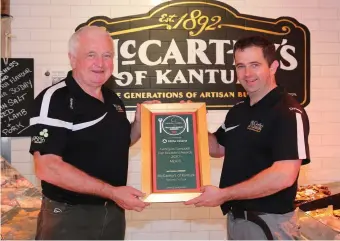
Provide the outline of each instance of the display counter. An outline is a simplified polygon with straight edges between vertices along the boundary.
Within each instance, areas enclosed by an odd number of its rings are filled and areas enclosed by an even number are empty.
[[[327,196],[317,199],[312,198],[312,200],[299,205],[298,215],[299,217],[299,222],[301,233],[304,239],[313,240],[340,240],[340,182],[336,182],[334,183],[329,183],[325,185],[330,192]],[[310,195],[314,195],[313,193]]]
[[[5,160],[1,158],[1,239],[10,240],[27,240],[35,238],[37,219],[41,204],[41,191],[35,187],[29,182]],[[320,185],[311,185],[304,187],[300,187],[297,198],[299,223],[302,236],[301,239],[310,240],[340,240],[340,182],[332,183]]]
[[[41,191],[35,187],[16,170],[5,160],[1,158],[1,239],[10,240],[25,240],[34,239],[35,237],[37,218],[41,204]]]
[[[307,213],[300,210],[298,212],[299,219],[299,223],[302,239],[309,240],[340,240],[340,228],[339,230],[340,219],[332,215],[332,212],[325,210],[322,215],[315,216],[307,212]],[[330,210],[332,209],[328,208]]]

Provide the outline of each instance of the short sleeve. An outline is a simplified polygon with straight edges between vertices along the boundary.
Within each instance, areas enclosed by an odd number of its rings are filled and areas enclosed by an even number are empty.
[[[216,132],[212,133],[216,136],[217,141],[221,146],[225,146],[225,142],[224,140],[225,136],[225,132],[226,126],[225,128],[226,123],[226,119],[225,122],[218,128]]]
[[[32,155],[35,151],[39,151],[42,154],[54,154],[60,156],[62,156],[67,143],[69,134],[72,130],[73,124],[73,108],[74,102],[73,98],[68,95],[65,86],[65,82],[60,82],[39,94],[35,99],[32,108],[32,115],[30,119],[30,124],[29,131],[31,138],[30,152]]]
[[[114,93],[115,96],[120,104],[120,105],[122,108],[125,114],[125,117],[127,117],[126,112],[126,108],[123,101],[120,99],[116,93]]]
[[[290,110],[284,111],[277,120],[273,128],[272,151],[273,161],[286,160],[292,160],[301,159],[303,164],[308,164],[310,161],[309,146],[308,142],[309,130],[309,122],[307,114],[301,110],[298,109],[294,110]]]

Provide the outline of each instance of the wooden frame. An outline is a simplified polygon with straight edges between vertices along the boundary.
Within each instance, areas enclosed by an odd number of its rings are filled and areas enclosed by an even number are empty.
[[[162,104],[141,104],[141,126],[142,154],[142,183],[141,188],[142,192],[146,194],[143,200],[147,202],[180,202],[189,200],[200,195],[200,187],[206,185],[210,185],[210,162],[208,142],[208,135],[206,117],[206,103],[164,103]],[[155,116],[164,114],[162,115],[185,114],[192,114],[193,126],[194,133],[195,165],[197,187],[193,189],[188,189],[158,190],[155,187],[156,180],[154,171],[156,163],[155,151],[155,137],[153,129],[155,128]]]

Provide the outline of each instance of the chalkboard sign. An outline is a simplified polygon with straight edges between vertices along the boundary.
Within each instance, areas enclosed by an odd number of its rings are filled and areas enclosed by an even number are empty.
[[[34,99],[34,64],[33,59],[29,59],[9,58],[7,64],[5,64],[4,59],[1,59],[1,137],[11,137],[26,136],[25,131],[29,125],[30,109]]]

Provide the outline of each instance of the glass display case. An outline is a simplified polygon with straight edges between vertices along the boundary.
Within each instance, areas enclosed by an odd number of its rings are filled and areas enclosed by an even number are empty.
[[[299,224],[302,237],[300,238],[307,240],[340,240],[340,230],[338,225],[340,224],[340,219],[332,215],[331,211],[325,211],[320,215],[318,217],[314,216],[307,212],[307,213],[301,210],[298,211],[299,220]],[[332,208],[327,208],[330,209]]]
[[[4,159],[1,157],[1,240],[29,240],[35,238],[37,219],[41,204],[41,191],[28,181]],[[331,195],[327,197],[301,204],[298,209],[299,224],[301,233],[301,240],[340,240],[340,182],[335,183],[323,184],[331,190]]]
[[[7,162],[5,159],[1,158],[1,239],[8,240],[25,240],[34,239],[35,237],[37,219],[41,204],[41,191],[35,187]]]
[[[299,210],[298,212],[300,229],[304,239],[313,240],[340,240],[340,182],[331,183],[325,184],[331,192],[331,195],[326,197],[314,200],[303,204],[299,206]]]

